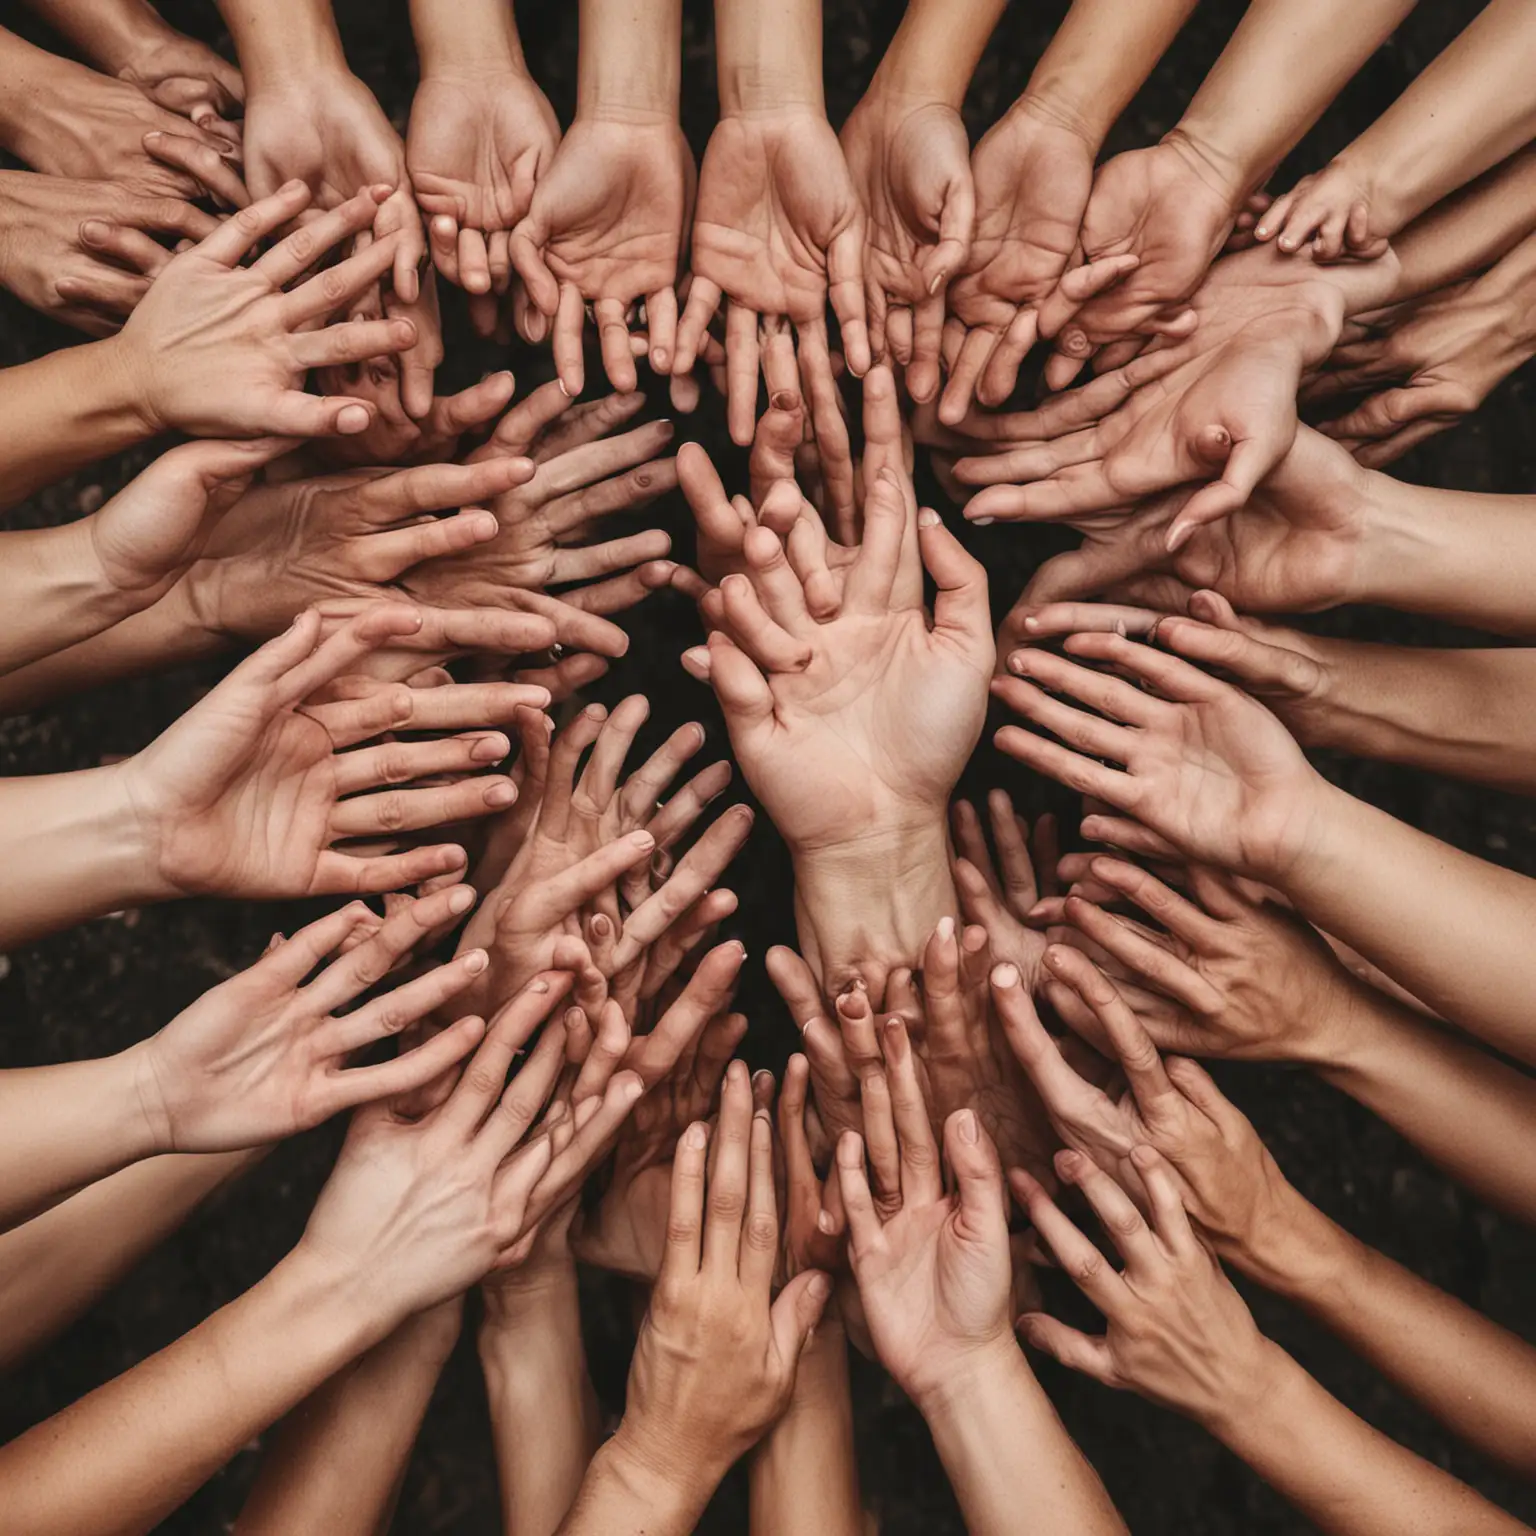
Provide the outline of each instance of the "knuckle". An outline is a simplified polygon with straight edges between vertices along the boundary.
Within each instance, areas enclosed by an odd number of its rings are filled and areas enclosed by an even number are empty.
[[[698,1229],[697,1224],[691,1219],[680,1216],[673,1216],[668,1219],[666,1230],[667,1242],[674,1244],[683,1244],[691,1242],[696,1236]],[[664,1299],[674,1305],[678,1299],[669,1284]]]
[[[759,1252],[770,1252],[776,1250],[778,1243],[778,1229],[776,1221],[765,1213],[760,1213],[752,1217],[746,1225],[744,1235],[748,1247]]]
[[[733,1189],[712,1192],[709,1198],[709,1209],[712,1216],[724,1220],[738,1220],[743,1212],[745,1204],[744,1197],[737,1191]]]
[[[1106,1268],[1105,1260],[1096,1250],[1073,1260],[1068,1267],[1068,1273],[1073,1280],[1080,1285],[1087,1285],[1096,1282],[1103,1274]]]
[[[403,830],[408,820],[407,806],[403,798],[398,792],[391,792],[375,797],[374,814],[380,828],[387,831]]]

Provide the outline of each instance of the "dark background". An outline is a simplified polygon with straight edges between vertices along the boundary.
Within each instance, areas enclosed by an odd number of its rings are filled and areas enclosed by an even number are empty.
[[[1475,1203],[1366,1112],[1301,1071],[1249,1067],[1219,1073],[1305,1194],[1363,1238],[1522,1334],[1536,1333],[1533,1238]],[[0,981],[0,1067],[106,1054],[150,1033],[199,993],[255,958],[273,928],[293,929],[308,909],[197,901],[97,921],[11,956]],[[203,1211],[88,1316],[0,1389],[0,1434],[10,1437],[172,1340],[263,1275],[297,1237],[338,1142],[336,1127],[287,1143],[213,1208]],[[1200,1430],[1163,1411],[1045,1365],[1041,1372],[1066,1421],[1139,1536],[1297,1533],[1310,1527]],[[469,1536],[498,1530],[494,1470],[469,1328],[431,1406],[405,1487],[395,1529]],[[156,676],[0,724],[0,773],[25,774],[83,768],[142,746],[220,672],[214,668]],[[860,1364],[854,1379],[864,1497],[891,1536],[961,1531],[953,1500],[920,1420],[875,1369]],[[1254,1295],[1259,1323],[1366,1419],[1528,1519],[1536,1518],[1536,1498],[1447,1436],[1339,1345],[1283,1304]],[[1325,766],[1352,790],[1458,846],[1536,874],[1532,811],[1522,800],[1386,766],[1343,761]],[[1508,381],[1475,416],[1398,465],[1402,478],[1472,491],[1531,490],[1530,369]],[[1365,128],[1479,8],[1468,0],[1426,0],[1398,36],[1371,60],[1275,179],[1281,190]],[[792,939],[787,861],[772,829],[762,820],[733,879],[743,901],[733,928],[751,954],[741,1002],[753,1022],[745,1053],[753,1066],[781,1067],[793,1035],[759,965],[769,944]],[[697,632],[685,603],[666,594],[628,617],[634,646],[595,694],[610,703],[630,691],[648,691],[654,714],[642,746],[696,715],[724,742],[710,696],[683,675],[675,658]],[[1238,0],[1206,0],[1110,137],[1109,152],[1152,142],[1175,122],[1242,14]],[[403,131],[417,69],[403,1],[338,0],[349,60]],[[1065,0],[1015,0],[980,66],[966,110],[973,139],[1016,97],[1065,8]],[[901,1],[825,0],[827,94],[837,124],[860,95],[901,15]],[[575,96],[576,5],[523,1],[519,18],[531,67],[566,122]],[[630,1342],[631,1298],[617,1282],[592,1280],[589,1341],[594,1375],[611,1413],[619,1413]],[[1066,542],[1048,530],[1003,527],[964,533],[992,570],[995,606],[1005,610],[1039,560]],[[683,120],[700,154],[716,111],[709,5],[687,0]],[[67,520],[117,488],[153,454],[149,449],[95,468],[12,513],[11,526]],[[233,1521],[259,1461],[248,1449],[161,1529],[207,1533]],[[0,363],[10,365],[76,339],[0,293]],[[983,745],[966,778],[970,792],[1005,783],[1028,811],[1071,808],[1061,795]],[[440,377],[456,388],[505,361],[469,334],[457,293],[444,290],[451,359]],[[1379,611],[1345,610],[1322,621],[1329,630],[1410,644],[1446,640],[1436,626]],[[744,464],[726,440],[717,403],[680,428],[719,453],[730,484],[743,484]],[[744,1480],[729,1479],[701,1528],[715,1533],[745,1529]],[[222,30],[209,0],[168,3],[164,13],[186,30],[222,45]],[[0,21],[44,42],[45,34],[14,4],[0,2]],[[515,355],[521,390],[549,374],[546,358]],[[687,556],[687,525],[676,497],[659,513]]]

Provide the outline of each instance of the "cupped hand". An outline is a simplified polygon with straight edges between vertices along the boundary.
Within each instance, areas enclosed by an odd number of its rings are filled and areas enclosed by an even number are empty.
[[[401,364],[401,395],[409,415],[422,416],[432,407],[432,376],[443,355],[430,270],[424,282],[420,270],[427,257],[427,241],[407,168],[405,147],[369,89],[350,72],[340,69],[317,73],[295,72],[249,97],[245,115],[244,154],[247,180],[254,198],[266,197],[295,179],[309,189],[314,210],[324,212],[340,208],[372,186],[388,189],[369,224],[352,231],[388,252],[388,259],[372,269],[369,286],[375,291],[387,273],[390,280],[382,295],[382,311],[392,319],[410,323],[415,333],[404,350]],[[369,312],[378,313],[376,299],[362,303],[365,288],[359,288],[348,300]]]
[[[1254,239],[1259,242],[1274,241],[1277,248],[1288,255],[1309,247],[1312,258],[1329,262],[1345,258],[1373,259],[1383,254],[1399,224],[1370,167],[1336,156],[1323,170],[1303,177],[1292,190],[1276,198],[1254,227]]]
[[[728,1068],[713,1138],[701,1121],[689,1126],[676,1146],[664,1255],[631,1363],[624,1420],[612,1445],[620,1455],[681,1488],[708,1494],[732,1464],[752,1446],[789,1405],[801,1351],[831,1292],[830,1278],[818,1270],[805,1270],[771,1300],[780,1233],[773,1167],[772,1126],[766,1110],[755,1111],[747,1068],[737,1060]]]
[[[1014,1349],[1010,1324],[1012,1273],[1002,1169],[995,1147],[972,1110],[958,1110],[943,1125],[943,1154],[953,1178],[953,1193],[946,1193],[940,1159],[905,1025],[894,1017],[882,1027],[884,1068],[866,1084],[864,1135],[847,1132],[838,1140],[836,1173],[849,1236],[849,1256],[871,1340],[880,1361],[916,1403],[953,1385],[972,1365]]]
[[[0,171],[0,283],[33,308],[98,338],[115,332],[173,256],[158,236],[199,241],[217,229],[218,221],[178,195],[138,193],[116,183],[77,180],[22,171]]]
[[[939,419],[950,427],[962,423],[974,400],[988,406],[1000,406],[1015,389],[1019,368],[1036,341],[1041,308],[1059,286],[1078,246],[1078,235],[1093,180],[1094,146],[1080,133],[1023,100],[992,125],[971,154],[976,200],[976,226],[969,256],[949,289],[950,333],[946,340],[947,383],[939,406]],[[1116,256],[1085,278],[1073,278],[1074,293],[1085,282],[1098,282],[1135,265]]]
[[[536,186],[528,211],[512,232],[509,255],[535,306],[551,323],[552,350],[561,382],[572,399],[581,393],[586,379],[581,345],[585,305],[591,303],[608,380],[621,392],[634,390],[637,380],[630,328],[634,306],[645,303],[651,365],[658,374],[670,372],[675,356],[678,282],[683,241],[693,197],[694,165],[686,140],[675,119],[632,122],[577,117]]]
[[[1325,783],[1275,716],[1246,694],[1189,664],[1113,633],[1082,632],[1066,640],[1070,655],[1115,668],[1117,676],[1041,650],[1021,649],[1008,658],[1012,677],[996,679],[992,690],[1003,702],[1060,739],[1072,743],[1071,749],[1016,726],[1004,726],[994,739],[1001,751],[1080,792],[1093,796],[1140,822],[1189,858],[1261,878],[1277,878],[1310,847]]]
[[[481,1021],[466,1018],[385,1063],[352,1067],[348,1058],[450,1002],[487,963],[483,951],[463,954],[337,1017],[419,946],[429,943],[441,925],[470,910],[475,895],[469,886],[455,885],[406,903],[355,947],[342,948],[368,911],[347,906],[309,925],[267,952],[254,966],[206,993],[140,1047],[140,1094],[158,1131],[157,1144],[169,1152],[217,1152],[265,1145],[312,1128],[345,1108],[415,1090],[451,1069],[480,1042]]]
[[[875,86],[861,99],[838,136],[865,214],[863,268],[871,356],[888,356],[904,370],[913,400],[928,401],[937,394],[940,381],[939,360],[947,284],[968,262],[977,206],[966,133],[958,112],[944,102],[901,95]]]
[[[548,170],[560,139],[558,121],[544,94],[523,70],[496,74],[425,74],[414,95],[406,141],[406,160],[417,202],[428,221],[433,262],[441,276],[476,297],[506,292],[510,278],[509,234],[529,210],[536,184]]]
[[[1089,1336],[1039,1311],[1020,1318],[1020,1327],[1029,1345],[1106,1385],[1127,1390],[1209,1424],[1225,1418],[1264,1392],[1272,1350],[1208,1245],[1194,1231],[1167,1162],[1149,1145],[1138,1145],[1132,1158],[1148,1193],[1150,1215],[1146,1220],[1111,1178],[1080,1152],[1063,1152],[1056,1158],[1059,1175],[1082,1190],[1126,1265],[1119,1272],[1057,1206],[1042,1186],[1024,1173],[1015,1178],[1015,1190],[1027,1204],[1033,1225],[1064,1271],[1107,1320],[1103,1336]]]
[[[871,366],[862,259],[865,238],[862,206],[837,138],[823,114],[804,108],[748,117],[726,116],[714,129],[701,168],[692,250],[693,280],[678,330],[674,373],[689,373],[701,351],[706,330],[724,297],[728,302],[726,321],[727,418],[732,439],[743,448],[751,443],[755,424],[760,360],[759,323],[780,316],[794,325],[799,339],[799,365],[805,393],[816,410],[836,393],[825,324],[828,300],[838,319],[850,371],[861,377]]]
[[[732,742],[749,783],[792,848],[802,853],[917,825],[942,824],[950,791],[979,734],[985,713],[984,683],[994,658],[984,572],[931,510],[918,513],[908,484],[886,469],[868,492],[863,543],[835,611],[812,610],[814,569],[797,570],[777,537],[765,528],[751,530],[744,545],[752,575],[727,577],[720,588],[723,629],[683,658],[689,671],[711,683],[724,708]],[[921,604],[895,596],[903,570],[922,561],[939,586],[931,622]]]
[[[320,614],[307,610],[286,634],[262,647],[145,749],[121,765],[128,795],[151,851],[158,879],[172,895],[209,894],[263,898],[393,890],[466,865],[464,850],[456,845],[423,846],[397,853],[395,840],[410,832],[487,814],[509,805],[516,792],[505,776],[479,776],[478,770],[505,757],[510,744],[500,732],[475,732],[445,739],[349,749],[393,725],[387,695],[373,708],[354,702],[306,704],[313,693],[354,668],[370,650],[422,627],[421,614],[397,604],[365,611],[322,643]],[[432,788],[385,788],[446,774],[452,781]],[[356,839],[356,849],[333,846]]]

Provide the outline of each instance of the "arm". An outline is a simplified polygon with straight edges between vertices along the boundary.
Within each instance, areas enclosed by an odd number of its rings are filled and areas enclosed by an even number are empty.
[[[336,1374],[287,1416],[262,1460],[260,1472],[235,1525],[235,1536],[281,1536],[294,1531],[326,1531],[335,1536],[373,1536],[386,1531],[419,1427],[443,1367],[458,1337],[463,1301],[456,1298],[405,1321],[392,1334]]]
[[[142,1257],[180,1226],[198,1205],[246,1171],[264,1152],[258,1151],[221,1154],[162,1156],[137,1164],[85,1188],[44,1213],[0,1235],[0,1370],[9,1370],[47,1344],[125,1276]]]
[[[841,1321],[829,1311],[804,1349],[790,1406],[763,1439],[752,1458],[750,1470],[750,1530],[753,1536],[793,1536],[811,1529],[826,1536],[861,1536],[866,1527],[860,1502],[848,1368],[847,1343]]]
[[[1283,1207],[1254,1229],[1252,1246],[1227,1255],[1240,1270],[1296,1304],[1345,1341],[1403,1391],[1472,1445],[1528,1478],[1536,1468],[1536,1430],[1528,1408],[1536,1395],[1536,1348],[1352,1236],[1286,1185]]]
[[[588,1375],[582,1338],[576,1267],[567,1249],[560,1259],[492,1278],[482,1289],[485,1305],[477,1347],[486,1383],[505,1530],[511,1536],[552,1536],[571,1508],[600,1439],[599,1407]]]
[[[1536,61],[1536,29],[1522,0],[1492,0],[1439,57],[1424,70],[1391,108],[1325,168],[1278,201],[1260,223],[1261,239],[1278,232],[1283,247],[1294,250],[1315,236],[1319,253],[1334,258],[1345,252],[1371,255],[1420,213],[1457,188],[1529,143],[1536,130],[1536,95],[1531,88],[1531,70]]]

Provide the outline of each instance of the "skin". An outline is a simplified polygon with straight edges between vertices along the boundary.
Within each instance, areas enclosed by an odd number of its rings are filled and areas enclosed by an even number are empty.
[[[1079,232],[1093,183],[1095,160],[1109,131],[1190,14],[1190,0],[1162,0],[1127,11],[1108,0],[1076,0],[1031,75],[1025,92],[976,145],[971,161],[976,190],[976,232],[965,268],[951,286],[944,346],[948,378],[938,410],[942,423],[959,426],[975,401],[993,407],[1003,404],[1016,385],[1019,367],[1046,325],[1052,335],[1079,303],[1133,269],[1139,258],[1117,255],[1081,266],[1075,263]]]
[[[102,1531],[149,1527],[169,1513],[253,1436],[347,1363],[392,1333],[408,1317],[459,1293],[514,1252],[540,1199],[565,1201],[592,1148],[613,1133],[639,1086],[624,1073],[611,1079],[594,1113],[558,1155],[542,1132],[525,1141],[555,1083],[563,1050],[563,1029],[553,1026],[505,1092],[502,1087],[513,1058],[561,993],[548,979],[494,1024],[455,1091],[423,1117],[407,1119],[378,1106],[355,1117],[346,1146],[298,1246],[265,1280],[178,1341],[3,1448],[0,1463],[8,1510],[37,1531]]]
[[[528,211],[511,233],[510,258],[549,329],[560,383],[572,399],[581,393],[586,379],[581,347],[585,304],[592,304],[608,380],[620,392],[635,390],[637,379],[630,330],[633,309],[645,302],[649,360],[656,373],[669,373],[675,360],[679,263],[695,185],[693,160],[679,123],[682,12],[680,0],[651,0],[639,7],[616,0],[582,0],[577,115],[535,189]]]
[[[1259,222],[1254,235],[1290,252],[1310,247],[1317,257],[1372,256],[1419,213],[1530,142],[1536,119],[1536,103],[1529,86],[1530,63],[1536,55],[1536,31],[1525,8],[1508,0],[1495,0],[1424,70],[1386,113],[1319,172],[1305,178],[1275,203]]]
[[[1113,1180],[1079,1152],[1058,1154],[1058,1173],[1080,1187],[1126,1264],[1118,1272],[1027,1175],[1015,1180],[1036,1226],[1062,1267],[1107,1319],[1107,1334],[1093,1338],[1039,1312],[1020,1321],[1031,1345],[1107,1385],[1128,1389],[1194,1419],[1265,1478],[1315,1526],[1333,1536],[1384,1536],[1388,1532],[1515,1532],[1520,1525],[1444,1472],[1404,1450],[1351,1413],[1259,1332],[1248,1310],[1191,1224],[1166,1161],[1150,1145],[1139,1143],[1133,1157],[1151,1201],[1146,1219]]]
[[[769,1306],[780,1224],[773,1184],[771,1123],[766,1110],[754,1111],[747,1068],[736,1061],[728,1070],[714,1138],[700,1122],[689,1127],[677,1145],[665,1255],[632,1361],[624,1418],[617,1433],[595,1457],[561,1532],[682,1533],[692,1529],[722,1476],[790,1406],[799,1358],[831,1292],[830,1278],[810,1269],[788,1283]]]
[[[1070,1440],[1010,1334],[1011,1269],[1002,1171],[995,1148],[971,1110],[956,1111],[943,1125],[943,1152],[954,1182],[953,1194],[944,1190],[939,1155],[905,1026],[895,1018],[885,1023],[880,1044],[884,1064],[866,1082],[864,1137],[848,1131],[837,1142],[837,1177],[848,1224],[850,1260],[877,1357],[925,1416],[971,1532],[1065,1531],[1118,1532],[1125,1529],[1096,1475]]]
[[[743,773],[792,849],[802,947],[830,996],[857,974],[880,997],[890,968],[912,963],[921,944],[953,901],[944,821],[948,795],[983,723],[982,681],[992,662],[983,572],[930,512],[918,513],[912,493],[891,470],[883,470],[866,501],[864,542],[835,614],[817,618],[807,603],[811,595],[777,537],[764,528],[751,531],[745,546],[752,574],[725,578],[722,612],[731,632],[715,631],[708,646],[685,653],[684,665],[716,688]],[[892,601],[898,579],[909,592],[921,561],[940,585],[932,630],[918,600]],[[814,797],[797,789],[815,783]]]

